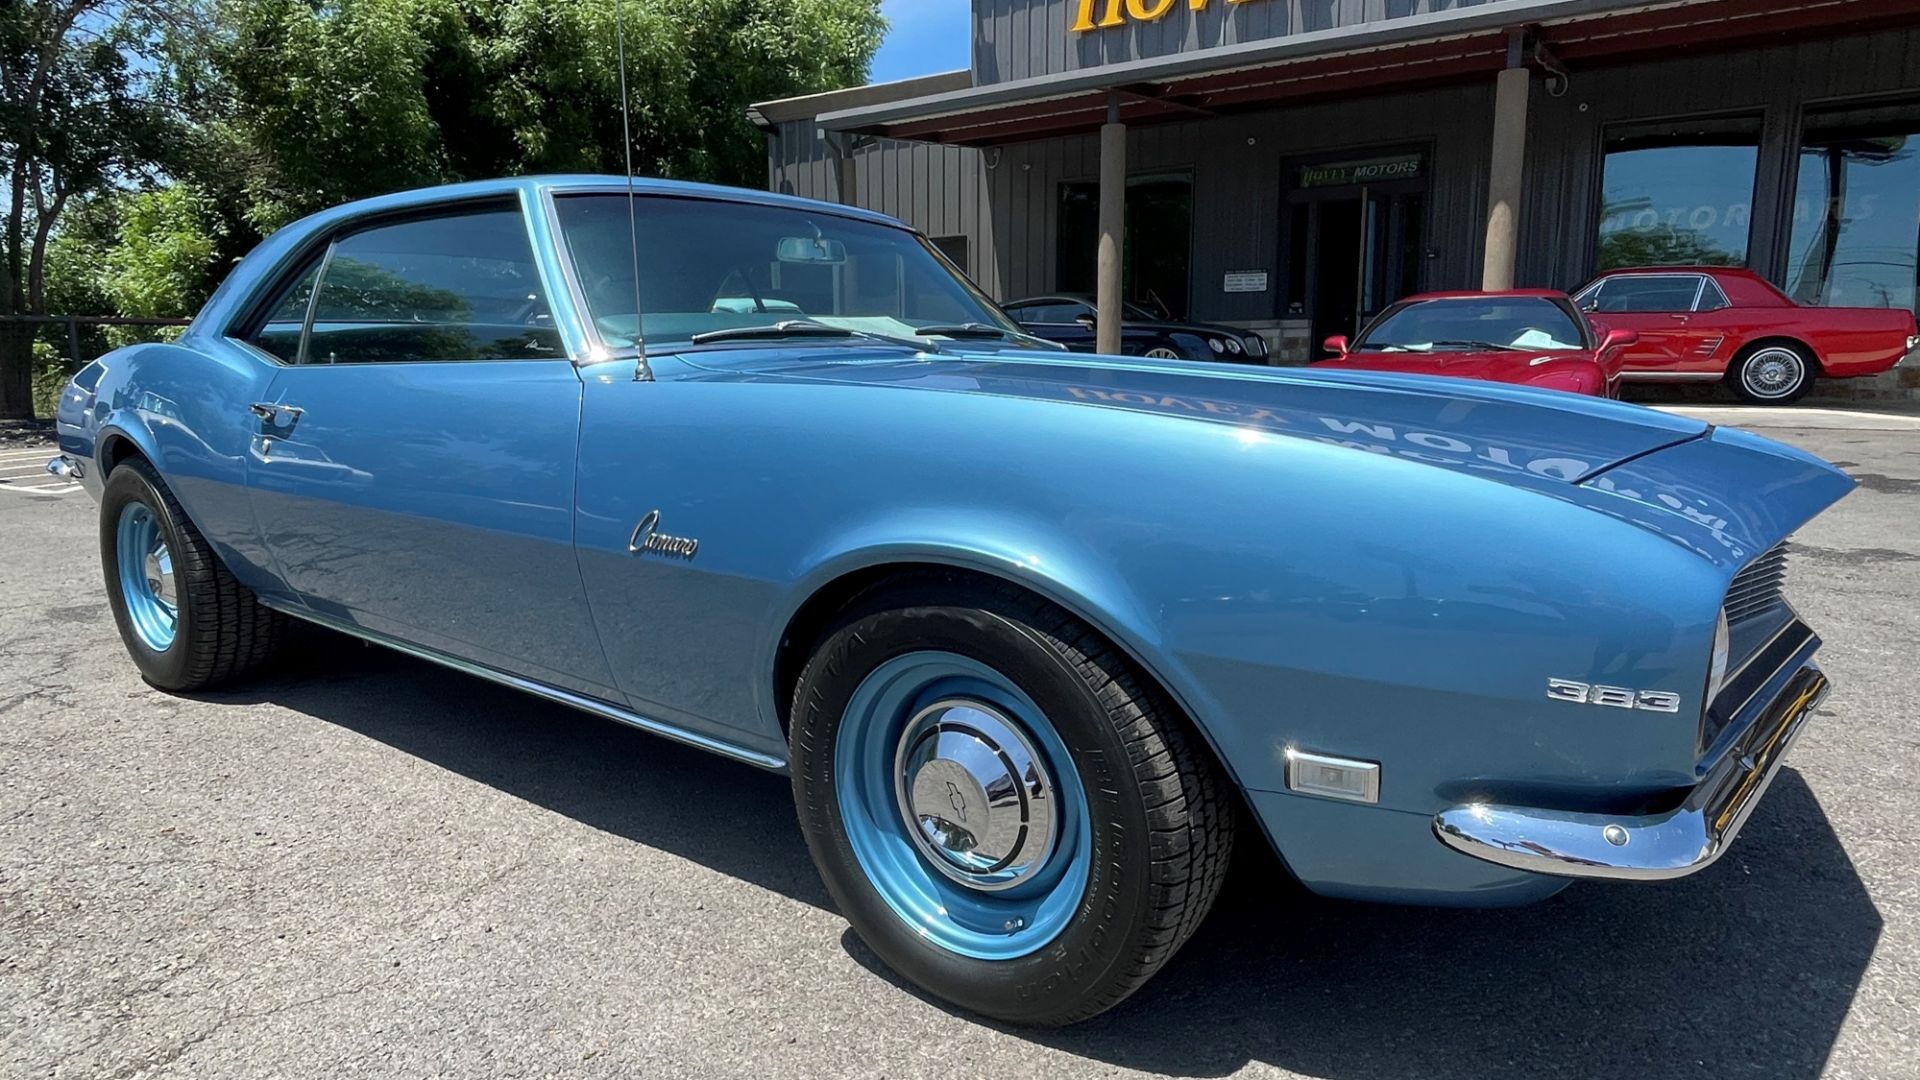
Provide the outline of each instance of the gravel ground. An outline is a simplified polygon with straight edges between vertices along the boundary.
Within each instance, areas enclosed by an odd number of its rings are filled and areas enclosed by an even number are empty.
[[[1863,488],[1797,538],[1793,594],[1823,636],[1836,691],[1731,854],[1700,876],[1663,886],[1577,886],[1537,908],[1476,914],[1322,902],[1290,888],[1266,856],[1242,858],[1208,926],[1145,991],[1113,1013],[1067,1031],[1034,1034],[980,1023],[925,1000],[883,971],[831,909],[797,834],[785,781],[386,652],[316,633],[274,674],[234,691],[186,699],[149,690],[123,657],[101,590],[90,499],[0,494],[0,1076],[263,1076],[638,1077],[1292,1075],[1359,1080],[1573,1077],[1920,1077],[1920,720],[1920,421],[1727,410],[1722,422],[1751,423],[1845,464]]]

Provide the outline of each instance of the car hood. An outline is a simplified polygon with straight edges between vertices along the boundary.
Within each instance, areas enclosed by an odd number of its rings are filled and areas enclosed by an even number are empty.
[[[795,379],[949,393],[1041,400],[1235,426],[1404,457],[1437,467],[1553,487],[1578,482],[1628,460],[1701,437],[1710,427],[1696,420],[1615,402],[1495,383],[1422,375],[1252,366],[1048,353],[949,349],[941,354],[890,355],[883,349],[810,348],[803,350],[726,350],[685,355],[694,378]]]
[[[1497,381],[1525,381],[1545,367],[1551,367],[1569,361],[1591,361],[1591,354],[1584,350],[1536,352],[1512,351],[1413,353],[1355,353],[1315,364],[1318,369],[1354,370],[1434,374],[1453,377]]]

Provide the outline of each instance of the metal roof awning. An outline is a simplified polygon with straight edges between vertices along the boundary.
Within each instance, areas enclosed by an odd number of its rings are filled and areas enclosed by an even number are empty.
[[[1432,84],[1498,71],[1508,63],[1509,33],[1521,27],[1538,27],[1539,42],[1558,63],[1617,61],[1687,49],[1726,48],[1763,42],[1815,28],[1827,33],[1920,21],[1920,2],[1908,0],[1494,0],[1485,4],[1338,28],[852,106],[818,113],[817,123],[823,130],[963,145],[981,145],[1092,131],[1107,119],[1110,101],[1116,103],[1124,123],[1151,123],[1261,107],[1292,99]]]

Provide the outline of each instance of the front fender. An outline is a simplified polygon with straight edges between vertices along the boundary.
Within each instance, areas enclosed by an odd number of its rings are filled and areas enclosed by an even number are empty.
[[[771,672],[791,627],[809,601],[832,590],[838,582],[893,567],[938,566],[966,570],[1014,583],[1060,606],[1105,636],[1163,688],[1192,720],[1236,784],[1240,779],[1203,719],[1217,710],[1202,684],[1168,647],[1161,625],[1136,588],[1094,550],[1043,522],[1016,516],[920,512],[876,517],[837,533],[807,555],[774,605],[761,634],[756,670]],[[770,679],[762,714],[775,715],[779,707]]]

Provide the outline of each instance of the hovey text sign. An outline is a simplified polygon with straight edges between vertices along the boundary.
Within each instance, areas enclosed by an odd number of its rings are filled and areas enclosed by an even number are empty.
[[[1081,32],[1121,26],[1129,22],[1150,22],[1166,17],[1182,0],[1079,0],[1072,8],[1075,17],[1070,30]],[[1198,12],[1209,8],[1209,0],[1183,0],[1188,9]],[[1215,0],[1222,6],[1232,6],[1253,1],[1249,0]]]

